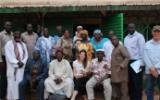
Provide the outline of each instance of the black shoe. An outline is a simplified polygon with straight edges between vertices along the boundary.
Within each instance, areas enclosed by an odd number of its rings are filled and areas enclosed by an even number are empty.
[[[64,100],[69,100],[71,99],[66,97],[66,99]]]

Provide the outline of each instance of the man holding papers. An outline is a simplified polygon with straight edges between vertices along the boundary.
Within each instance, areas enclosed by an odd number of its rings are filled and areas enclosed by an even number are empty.
[[[157,25],[153,27],[152,32],[153,38],[149,41],[146,43],[144,51],[144,60],[146,67],[145,74],[146,72],[147,80],[147,100],[154,100],[154,89],[155,81],[157,82],[159,89],[160,87],[160,26],[158,25]]]
[[[129,53],[130,59],[128,68],[129,72],[128,75],[129,73],[129,92],[130,100],[142,100],[142,78],[143,74],[142,71],[139,71],[137,74],[133,68],[135,67],[133,65],[131,68],[131,63],[136,63],[134,62],[138,61],[142,62],[144,46],[145,44],[145,40],[143,35],[135,30],[135,25],[132,23],[130,23],[127,28],[127,35],[124,40],[124,45],[127,49]],[[142,65],[143,64],[139,65],[139,69],[140,69]]]

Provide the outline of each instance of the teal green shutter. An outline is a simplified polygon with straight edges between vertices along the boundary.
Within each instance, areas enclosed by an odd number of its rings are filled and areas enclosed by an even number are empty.
[[[108,18],[103,19],[102,26],[103,33],[106,35],[108,32],[112,30],[113,31],[114,31],[120,40],[123,41],[123,36],[124,32],[123,28],[124,24],[123,21],[124,23],[124,14],[122,13],[118,13],[120,14],[116,14],[112,16],[111,16]]]

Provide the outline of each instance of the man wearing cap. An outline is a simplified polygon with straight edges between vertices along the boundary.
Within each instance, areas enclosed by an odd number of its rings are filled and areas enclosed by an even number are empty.
[[[68,98],[70,98],[72,94],[74,88],[73,83],[73,75],[71,67],[68,61],[64,59],[63,58],[63,51],[62,49],[58,49],[57,51],[56,49],[56,59],[51,61],[49,65],[49,73],[48,71],[49,76],[45,81],[45,99],[47,99],[50,93],[51,94],[57,94],[64,95]]]
[[[104,58],[104,51],[103,49],[99,49],[96,51],[97,57],[98,58],[93,59],[92,62],[91,73],[92,71],[93,75],[86,84],[86,88],[87,92],[88,100],[95,100],[94,93],[94,88],[97,83],[101,83],[103,85],[104,89],[104,94],[105,100],[111,100],[112,89],[110,81],[111,81],[110,78],[111,71],[109,66],[108,65],[107,61]]]
[[[102,49],[103,48],[106,41],[108,41],[108,39],[107,38],[103,38],[103,35],[100,29],[98,29],[94,30],[94,34],[93,32],[94,37],[92,37],[91,42],[92,45],[95,52],[97,49]]]
[[[117,35],[116,37],[115,35],[110,38],[112,43],[114,47],[113,52],[112,50],[111,63],[111,72],[112,72],[111,76],[112,86],[112,91],[113,89],[112,95],[114,99],[112,100],[129,100],[128,95],[128,86],[127,88],[128,82],[128,67],[129,55],[125,47],[119,43],[119,41],[117,37]]]
[[[129,95],[131,100],[142,100],[142,89],[143,73],[142,69],[143,63],[143,59],[142,61],[143,55],[143,53],[145,42],[144,36],[140,33],[135,30],[135,24],[131,23],[130,23],[127,28],[127,33],[129,34],[125,37],[124,42],[124,46],[126,47],[130,57],[128,67],[129,65],[128,69],[129,71],[128,75],[129,73]],[[137,61],[142,63],[138,65],[142,66],[140,67],[139,68],[139,72],[135,72],[131,66],[131,64],[137,62]]]
[[[152,30],[152,34],[153,38],[149,41],[146,44],[144,50],[144,55],[143,57],[146,67],[145,71],[147,79],[147,100],[154,100],[154,86],[156,81],[159,89],[160,89],[160,27],[159,25],[155,25],[157,26],[154,26]]]

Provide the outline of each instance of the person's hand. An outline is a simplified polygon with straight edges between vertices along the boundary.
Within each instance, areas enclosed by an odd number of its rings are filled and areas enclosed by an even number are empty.
[[[86,76],[92,76],[93,74],[93,72],[89,71],[90,72],[86,72]]]
[[[151,67],[150,70],[149,70],[151,75],[156,78],[158,77],[158,72],[156,68],[155,67]]]
[[[84,77],[87,76],[87,72],[85,70],[81,70],[80,73],[80,77]]]
[[[103,67],[104,68],[108,70],[109,72],[111,70],[106,63]]]
[[[120,72],[121,70],[121,68],[119,66],[116,70],[116,72]]]
[[[82,78],[84,76],[81,74],[79,74],[74,77],[77,79]]]
[[[63,82],[62,78],[57,79],[59,80],[59,83],[62,83]]]
[[[93,71],[92,74],[94,75],[98,74],[98,71]]]
[[[140,68],[138,69],[143,70],[144,68],[144,66],[140,66]]]
[[[58,78],[54,80],[56,84],[60,84],[63,80],[60,78]]]
[[[83,77],[85,77],[91,75],[91,72],[85,71],[83,73]]]
[[[85,70],[81,70],[80,73],[80,74],[84,74],[82,75],[86,74],[86,71]]]
[[[108,69],[108,65],[106,63],[103,67],[106,69]]]
[[[121,70],[125,67],[123,66],[125,65],[121,64],[119,66]]]
[[[22,63],[24,62],[19,61],[18,64],[19,68],[22,68],[24,64]]]
[[[57,85],[59,83],[58,80],[59,79],[54,79],[54,81]]]
[[[120,64],[117,69],[116,71],[119,72],[122,70],[123,70],[124,67],[122,67],[124,66]]]
[[[32,83],[36,83],[36,79],[34,78],[32,78],[31,81]]]

